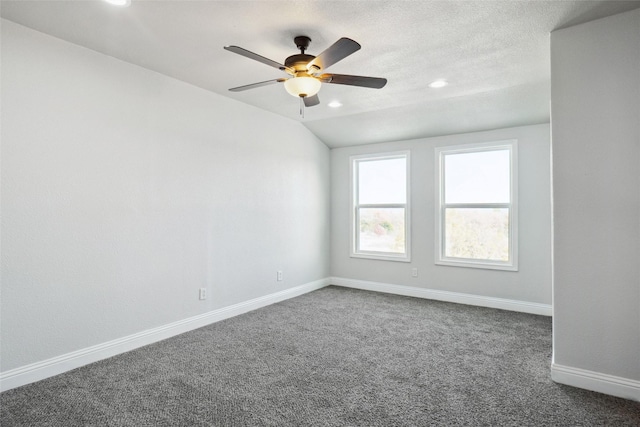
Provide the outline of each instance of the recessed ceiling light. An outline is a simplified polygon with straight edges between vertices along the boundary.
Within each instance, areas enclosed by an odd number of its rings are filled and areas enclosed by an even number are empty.
[[[130,6],[131,0],[103,0],[106,2],[115,6],[124,7]]]
[[[443,79],[439,79],[439,80],[434,81],[428,85],[429,87],[434,88],[440,88],[444,87],[448,85],[448,83],[447,81]]]
[[[328,107],[334,108],[338,108],[342,106],[343,104],[341,102],[337,101],[332,101],[326,105],[330,106]]]

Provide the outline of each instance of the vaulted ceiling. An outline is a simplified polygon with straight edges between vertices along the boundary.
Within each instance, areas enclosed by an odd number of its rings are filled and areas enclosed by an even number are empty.
[[[329,146],[336,147],[476,131],[547,122],[549,118],[550,84],[549,34],[552,30],[573,25],[640,7],[640,1],[311,1],[157,1],[131,0],[130,7],[118,8],[101,1],[4,1],[0,3],[2,17],[31,28],[300,122]],[[299,102],[277,84],[240,92],[229,92],[229,88],[286,76],[279,70],[224,50],[223,46],[236,45],[278,62],[298,52],[292,38],[300,34],[313,39],[307,54],[318,55],[341,37],[348,37],[362,44],[362,49],[329,68],[332,73],[385,77],[389,82],[382,90],[324,83],[319,93],[321,104],[306,109],[304,119],[299,116]],[[450,85],[438,90],[427,85],[437,79],[446,79]],[[342,107],[328,107],[329,101],[341,101]]]

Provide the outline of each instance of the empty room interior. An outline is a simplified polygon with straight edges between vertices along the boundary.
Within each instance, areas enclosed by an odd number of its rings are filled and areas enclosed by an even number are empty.
[[[153,1],[131,0],[43,1],[1,0],[1,162],[0,425],[407,425],[640,425],[640,1]]]

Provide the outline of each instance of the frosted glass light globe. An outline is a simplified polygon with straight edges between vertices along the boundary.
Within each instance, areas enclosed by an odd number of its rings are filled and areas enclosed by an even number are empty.
[[[301,77],[296,77],[288,79],[284,83],[285,88],[290,95],[297,97],[310,97],[316,95],[319,91],[321,87],[321,83],[318,79],[311,77],[307,77],[303,76]]]

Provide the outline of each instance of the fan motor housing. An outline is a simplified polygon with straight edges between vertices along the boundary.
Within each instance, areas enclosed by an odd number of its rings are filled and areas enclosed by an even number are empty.
[[[301,71],[307,73],[307,64],[316,57],[315,56],[306,54],[297,54],[288,57],[285,61],[285,66],[293,69],[297,72]]]

